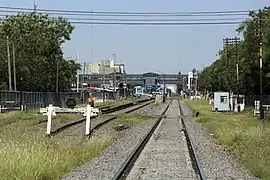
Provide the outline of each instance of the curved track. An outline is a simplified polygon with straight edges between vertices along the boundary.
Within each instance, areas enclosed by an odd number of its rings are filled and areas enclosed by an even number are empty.
[[[90,131],[90,135],[96,130],[112,120],[116,119],[118,114],[125,114],[130,113],[134,111],[142,108],[154,102],[153,100],[144,100],[146,99],[139,101],[136,103],[130,103],[115,107],[107,109],[102,111],[102,114],[106,114],[108,117],[93,126],[91,123]],[[80,119],[74,120],[68,123],[64,124],[59,127],[55,128],[51,133],[51,136],[54,136],[65,130],[74,127],[72,126],[83,124],[81,123],[85,122],[86,118],[82,118]],[[97,118],[101,116],[97,116],[95,117],[91,117],[91,121]]]

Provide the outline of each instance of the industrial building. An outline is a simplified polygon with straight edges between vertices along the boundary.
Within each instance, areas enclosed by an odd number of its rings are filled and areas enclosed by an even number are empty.
[[[96,64],[89,64],[88,67],[88,74],[92,74],[90,75],[97,74],[106,74],[106,75],[114,73],[114,72],[118,74],[123,74],[124,72],[124,64],[122,63],[117,63],[113,60],[101,60],[101,62]]]

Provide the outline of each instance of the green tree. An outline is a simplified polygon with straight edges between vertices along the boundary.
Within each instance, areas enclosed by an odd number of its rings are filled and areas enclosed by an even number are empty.
[[[67,20],[60,17],[58,18],[50,18],[46,15],[31,13],[33,14],[19,14],[6,17],[1,23],[0,36],[0,54],[3,54],[0,57],[1,68],[0,69],[2,76],[0,76],[0,82],[8,82],[6,43],[6,37],[8,36],[11,43],[15,44],[16,63],[17,85],[19,90],[30,91],[55,91],[56,81],[57,63],[59,63],[59,91],[68,90],[70,87],[72,82],[75,78],[78,67],[80,66],[73,61],[68,61],[64,60],[61,46],[65,41],[70,40],[70,36],[74,28]]]
[[[263,43],[263,75],[264,89],[263,87],[265,93],[270,93],[270,86],[267,85],[270,75],[270,7],[265,7],[265,8],[256,12],[250,12],[250,18],[243,22],[236,30],[239,34],[243,34],[244,39],[239,44],[238,48],[230,46],[219,52],[219,58],[210,66],[204,69],[199,75],[199,86],[205,89],[214,91],[221,90],[226,91],[231,90],[236,92],[237,88],[236,75],[236,64],[238,61],[239,67],[239,82],[240,92],[246,94],[259,94],[260,87],[259,60],[259,49],[260,39],[258,35],[258,29],[261,27],[262,34],[261,39]],[[258,26],[258,19],[260,16],[262,20],[261,26]],[[231,52],[237,52],[238,55],[237,58]]]

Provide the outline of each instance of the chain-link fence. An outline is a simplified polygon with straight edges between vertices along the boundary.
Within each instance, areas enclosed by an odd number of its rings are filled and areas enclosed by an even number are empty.
[[[81,103],[81,94],[78,92],[61,92],[57,93],[53,92],[29,92],[9,91],[0,91],[0,112],[7,112],[17,110],[25,110],[36,109],[48,106],[49,104],[53,104],[54,106],[65,107],[65,104],[68,99],[71,98],[75,99],[76,103],[79,104]]]

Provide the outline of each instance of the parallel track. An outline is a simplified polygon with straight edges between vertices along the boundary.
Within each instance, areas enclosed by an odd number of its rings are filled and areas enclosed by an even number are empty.
[[[179,109],[180,109],[181,121],[183,126],[183,130],[185,134],[188,146],[190,156],[192,160],[192,162],[193,168],[199,177],[200,180],[206,180],[206,177],[200,163],[193,144],[191,140],[190,135],[186,127],[185,121],[184,118],[184,114],[179,100],[178,99]]]
[[[146,135],[140,143],[133,151],[119,170],[113,178],[113,180],[121,180],[126,179],[130,171],[133,167],[136,161],[148,142],[163,118],[169,108],[170,104],[171,105],[172,99],[162,114],[151,129]],[[186,128],[186,127],[183,116],[182,108],[178,99],[179,108],[181,116],[181,121],[183,125],[183,130],[186,137],[188,147],[190,156],[191,158],[193,167],[198,177],[198,179],[202,180],[206,180],[204,173],[199,161],[193,144],[190,138],[190,136]]]
[[[132,107],[138,105],[139,105],[139,106],[128,111],[124,112],[125,114],[130,113],[134,111],[142,108],[154,102],[153,100],[140,100],[142,101],[138,101],[138,103],[130,103],[107,109],[108,110],[103,110],[102,114],[108,114],[108,115],[113,112],[115,112]],[[76,120],[70,123],[64,125],[52,131],[50,136],[54,136],[67,129],[75,125],[85,122],[86,118],[82,118],[77,120]],[[95,126],[90,130],[90,135],[96,130],[98,129],[107,123],[117,118],[117,115],[111,115],[113,116],[109,118]],[[94,119],[98,117],[99,116],[94,116],[96,117],[91,117],[91,119]],[[143,104],[142,103],[146,102],[149,101],[148,103]],[[140,105],[141,103],[142,105]]]
[[[163,117],[166,113],[172,101],[170,101],[166,108],[156,122],[149,132],[146,135],[140,143],[133,151],[127,159],[123,165],[114,177],[113,180],[121,180],[126,178],[133,166],[135,162],[139,156],[150,139],[152,135],[160,123]]]

